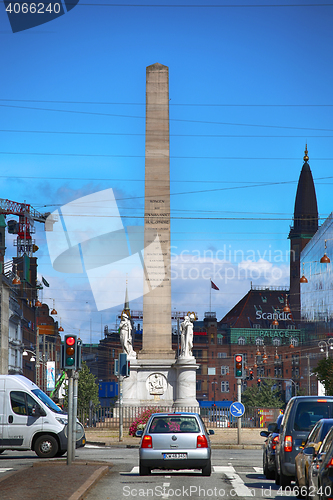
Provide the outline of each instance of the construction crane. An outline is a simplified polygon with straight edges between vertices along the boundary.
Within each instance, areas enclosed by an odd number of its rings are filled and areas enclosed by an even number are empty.
[[[38,250],[34,240],[31,235],[35,232],[34,223],[35,221],[40,222],[45,224],[45,231],[46,230],[53,230],[53,224],[55,221],[49,219],[47,225],[45,222],[51,212],[48,212],[43,214],[34,209],[30,204],[17,202],[6,199],[0,199],[0,214],[6,217],[8,215],[14,215],[19,217],[19,221],[13,220],[8,221],[8,232],[11,234],[17,234],[17,238],[14,244],[17,248],[17,258],[25,254],[31,257],[34,252]],[[1,246],[3,250],[3,257],[4,255],[4,237]]]

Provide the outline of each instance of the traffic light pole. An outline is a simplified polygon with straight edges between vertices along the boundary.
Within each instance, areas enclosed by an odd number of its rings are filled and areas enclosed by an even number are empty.
[[[241,443],[241,417],[237,417],[237,444],[240,445]],[[239,377],[237,380],[237,398],[238,402],[241,402],[241,391],[242,381]]]
[[[123,379],[123,375],[119,374],[119,441],[121,442],[123,439]]]
[[[77,414],[78,392],[78,382],[79,376],[78,372],[75,371],[73,374],[73,414],[72,419],[73,423],[72,432],[72,458],[73,462],[75,460],[76,442],[76,428]]]
[[[71,465],[73,458],[73,444],[72,446],[73,438],[73,370],[68,370],[68,421],[67,432],[68,430],[67,439],[67,465]]]

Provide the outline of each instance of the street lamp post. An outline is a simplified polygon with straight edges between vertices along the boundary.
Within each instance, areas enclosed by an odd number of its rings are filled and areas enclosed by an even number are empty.
[[[215,407],[216,399],[216,386],[217,382],[215,378],[212,382],[213,386],[214,396],[214,405]]]
[[[326,359],[328,359],[329,355],[329,350],[333,349],[333,338],[331,338],[327,340],[329,341],[320,341],[319,340],[318,345],[320,349],[320,352],[325,352],[326,356]]]

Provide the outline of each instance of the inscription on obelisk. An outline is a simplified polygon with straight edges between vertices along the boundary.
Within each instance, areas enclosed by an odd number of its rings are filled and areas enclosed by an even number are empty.
[[[176,353],[172,350],[171,323],[171,293],[170,270],[170,187],[169,164],[169,82],[168,67],[157,63],[146,68],[146,139],[145,162],[145,208],[144,231],[144,260],[146,277],[144,286],[143,309],[143,347],[139,354],[139,359],[174,359]]]

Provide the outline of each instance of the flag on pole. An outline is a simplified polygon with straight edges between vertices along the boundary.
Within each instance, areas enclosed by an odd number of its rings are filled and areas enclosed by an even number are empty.
[[[215,290],[219,290],[219,289],[212,281],[211,279],[211,288]]]
[[[42,276],[42,281],[45,286],[48,287],[50,286],[46,279]]]

